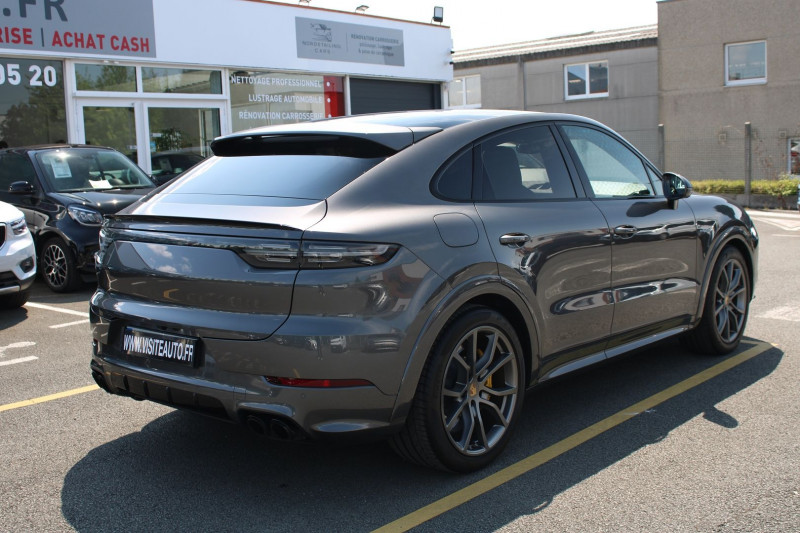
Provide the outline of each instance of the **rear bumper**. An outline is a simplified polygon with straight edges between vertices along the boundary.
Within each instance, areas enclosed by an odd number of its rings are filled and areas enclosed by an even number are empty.
[[[214,382],[157,371],[131,367],[121,361],[97,355],[92,358],[91,368],[94,379],[107,392],[139,399],[145,399],[166,405],[248,425],[256,432],[283,439],[291,439],[307,437],[316,438],[337,435],[380,436],[394,431],[388,422],[394,405],[394,398],[381,393],[374,387],[323,390],[272,386],[261,377],[242,374],[217,375]]]
[[[204,339],[201,363],[195,367],[188,367],[179,363],[127,355],[116,347],[114,328],[108,321],[91,312],[93,327],[93,352],[91,368],[94,379],[107,392],[155,402],[245,424],[257,432],[279,438],[342,436],[372,437],[386,435],[400,428],[396,423],[390,423],[397,396],[383,393],[377,386],[327,388],[291,387],[271,384],[263,374],[263,365],[248,365],[246,356],[236,358],[238,365],[231,362],[232,349],[248,345],[252,347],[249,353],[260,352],[262,360],[282,361],[278,366],[286,366],[291,359],[297,364],[296,351],[313,349],[302,339],[295,343],[282,344],[266,341],[216,341]]]
[[[0,255],[0,295],[13,293],[27,290],[33,284],[36,274],[36,256],[35,249],[32,239],[17,239],[4,243]]]

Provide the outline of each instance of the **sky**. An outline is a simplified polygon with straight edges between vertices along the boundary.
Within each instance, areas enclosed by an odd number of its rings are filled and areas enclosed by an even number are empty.
[[[444,10],[444,25],[450,26],[454,49],[458,51],[478,47],[527,41],[592,31],[625,28],[657,23],[657,0],[489,0],[479,2],[475,0],[312,0],[309,6],[352,12],[360,5],[368,5],[366,14],[422,22],[431,22],[434,6],[441,6]],[[290,1],[276,0],[281,3],[298,5],[298,0]]]

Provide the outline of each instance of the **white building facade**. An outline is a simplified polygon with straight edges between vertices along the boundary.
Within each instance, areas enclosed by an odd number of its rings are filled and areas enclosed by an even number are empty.
[[[366,112],[442,107],[442,84],[452,79],[450,31],[448,27],[299,6],[249,0],[19,0],[0,7],[0,145],[9,147],[58,142],[83,143],[110,146],[128,155],[147,171],[152,171],[152,154],[168,151],[189,151],[208,156],[208,144],[217,136],[254,127]]]

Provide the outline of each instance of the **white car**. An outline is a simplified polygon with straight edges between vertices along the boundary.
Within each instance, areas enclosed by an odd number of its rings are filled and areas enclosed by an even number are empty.
[[[25,304],[28,299],[30,287],[33,283],[36,273],[36,255],[34,243],[23,214],[18,208],[0,201],[0,308],[7,309],[16,308]]]

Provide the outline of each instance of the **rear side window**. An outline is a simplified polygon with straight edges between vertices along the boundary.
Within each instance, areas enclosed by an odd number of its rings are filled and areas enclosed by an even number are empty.
[[[450,163],[440,175],[434,184],[433,190],[436,195],[449,200],[460,201],[470,201],[472,193],[472,150],[467,150]]]
[[[250,155],[234,157],[213,157],[194,167],[170,189],[170,193],[259,196],[320,200],[325,199],[385,159],[316,155]]]

